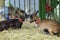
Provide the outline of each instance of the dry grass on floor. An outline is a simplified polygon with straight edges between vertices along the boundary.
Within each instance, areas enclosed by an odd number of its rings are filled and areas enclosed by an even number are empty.
[[[34,27],[34,24],[30,24],[29,22],[25,22],[21,29],[13,29],[5,30],[1,32],[0,33],[0,40],[60,40],[60,37],[48,35],[46,34],[42,31],[38,32],[37,28]],[[27,25],[26,26],[26,24],[27,24]]]

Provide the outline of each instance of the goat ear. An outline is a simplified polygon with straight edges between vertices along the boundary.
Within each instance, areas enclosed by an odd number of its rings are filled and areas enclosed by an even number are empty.
[[[36,16],[38,12],[38,9],[35,14]]]

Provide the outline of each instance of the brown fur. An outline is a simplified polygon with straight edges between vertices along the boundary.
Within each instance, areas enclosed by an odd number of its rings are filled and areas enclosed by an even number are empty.
[[[15,9],[14,8],[12,5],[10,8],[9,6],[9,17],[12,18],[20,18],[20,16],[23,16],[21,15],[25,16],[25,11],[20,9],[19,8]]]
[[[15,14],[15,10],[13,6],[11,6],[7,9],[9,9],[9,17],[12,18],[16,18],[14,14]]]
[[[37,19],[41,20],[40,21],[39,25],[38,23],[39,27],[39,31],[40,29],[44,31],[46,28],[48,30],[51,35],[55,35],[59,36],[60,34],[60,25],[57,21],[48,19],[43,20],[39,19],[39,17],[35,14],[37,13],[35,13],[31,15],[30,18],[30,22],[36,21],[34,22],[39,21]]]
[[[55,35],[52,33],[59,33],[60,26],[59,23],[53,20],[42,20],[40,23],[40,27],[38,27],[42,30],[47,29],[51,35]]]

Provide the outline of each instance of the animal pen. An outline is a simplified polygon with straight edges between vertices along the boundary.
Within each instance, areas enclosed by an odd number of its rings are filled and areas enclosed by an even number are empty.
[[[0,12],[2,13],[0,14],[3,14],[5,19],[6,19],[5,16],[7,16],[8,13],[6,12],[9,12],[10,9],[7,7],[13,7],[15,11],[17,8],[18,8],[26,11],[28,15],[29,14],[30,14],[37,10],[38,10],[38,4],[37,6],[38,2],[39,1],[33,0],[34,1],[30,0],[4,0],[2,1],[1,10],[4,10]],[[8,10],[5,9],[8,8]],[[37,3],[36,4],[36,2],[37,2]]]
[[[14,10],[15,13],[16,9],[18,8],[18,9],[21,9],[25,11],[27,15],[29,15],[32,14],[33,12],[36,12],[38,10],[38,14],[37,14],[39,18],[41,18],[43,20],[43,19],[47,19],[48,16],[47,14],[49,14],[50,17],[49,17],[49,19],[52,19],[57,21],[60,22],[60,0],[0,0],[0,16],[2,16],[3,18],[0,17],[0,19],[4,19],[5,20],[5,19],[8,20],[8,19],[6,19],[6,16],[9,17],[8,13],[9,14],[9,11],[10,10],[9,7],[13,7],[11,9],[14,9],[12,11]],[[21,29],[14,29],[14,30],[10,29],[9,30],[4,30],[4,31],[0,32],[0,40],[51,40],[52,39],[52,40],[60,40],[60,37],[59,38],[55,36],[45,35],[45,33],[41,31],[39,33],[38,31],[37,28],[35,28],[35,24],[32,23],[31,25],[29,22],[25,22],[25,24],[24,23]],[[14,15],[17,15],[14,13]],[[7,10],[6,9],[7,8]],[[12,13],[12,12],[11,12]],[[7,13],[7,14],[6,14]],[[8,16],[7,15],[8,15]],[[2,26],[3,26],[3,25]]]
[[[60,14],[59,9],[60,11],[60,5],[59,7],[60,3],[60,0],[39,0],[39,16],[41,19],[45,19],[46,13],[49,13],[50,12],[53,17],[53,19],[54,19],[60,22]]]
[[[30,14],[34,12],[35,11],[39,10],[39,14],[38,15],[41,19],[45,19],[46,17],[46,13],[47,13],[52,15],[52,17],[50,15],[50,19],[53,17],[53,19],[54,19],[60,22],[60,11],[59,13],[60,7],[59,9],[60,5],[59,7],[60,3],[60,0],[37,0],[39,1],[33,0],[10,0],[6,1],[9,3],[5,3],[6,0],[2,0],[1,3],[2,1],[0,8],[2,9],[4,6],[4,10],[3,13],[4,11],[4,16],[6,15],[5,12],[6,12],[5,9],[5,5],[7,4],[11,6],[11,5],[16,9],[17,8],[25,10],[27,13],[28,14]],[[17,4],[18,4],[18,5],[17,6]],[[46,9],[46,7],[47,7],[47,8]],[[50,8],[49,9],[49,7],[50,7]],[[46,11],[47,11],[48,12],[46,12]],[[6,17],[4,17],[4,18],[5,18]]]

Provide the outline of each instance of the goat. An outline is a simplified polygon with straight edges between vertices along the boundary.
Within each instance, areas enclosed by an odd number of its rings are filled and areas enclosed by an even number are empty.
[[[39,27],[39,29],[44,30],[42,31],[48,32],[52,35],[56,35],[59,36],[60,32],[60,25],[56,20],[46,19],[42,20],[37,16],[37,12],[35,13],[34,11],[34,13],[30,15],[30,23],[34,22],[34,20]]]

